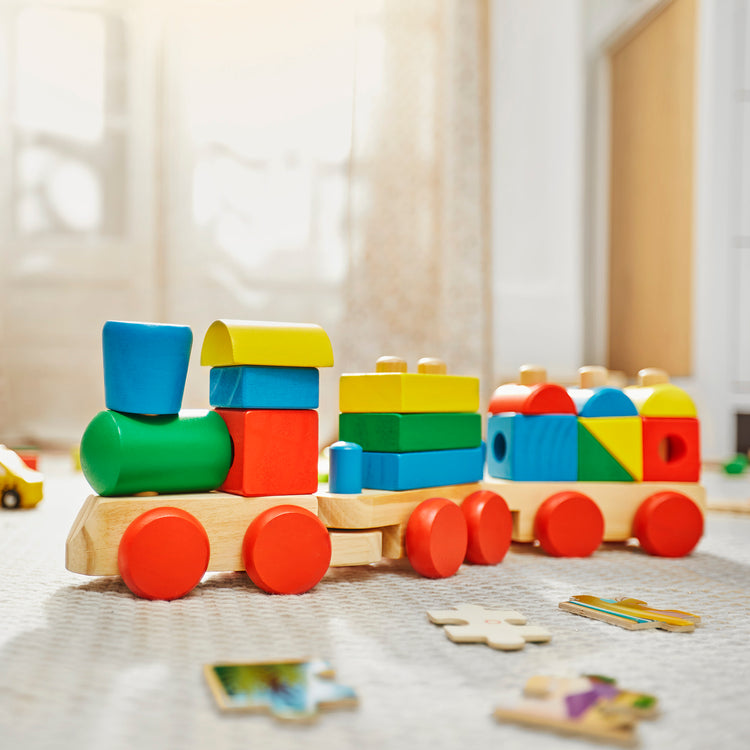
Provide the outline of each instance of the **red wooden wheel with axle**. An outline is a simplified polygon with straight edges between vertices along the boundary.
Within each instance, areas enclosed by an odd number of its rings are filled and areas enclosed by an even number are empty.
[[[691,553],[703,535],[704,521],[700,508],[689,498],[681,493],[669,491],[664,491],[653,495],[646,499],[637,510],[633,524],[633,533],[643,549],[651,555],[667,557],[681,557]]]
[[[255,518],[247,529],[243,543],[243,562],[250,578],[258,587],[269,593],[280,594],[301,594],[313,588],[321,579],[330,565],[332,548],[329,534],[325,526],[316,515],[307,509],[292,505],[282,505],[268,509]]]
[[[598,506],[586,495],[573,491],[564,491],[547,498],[539,508],[534,520],[534,534],[544,551],[551,555],[561,557],[588,557],[602,544],[604,533],[604,518]]]
[[[512,515],[506,503],[501,496],[489,490],[481,490],[468,495],[461,504],[461,510],[466,521],[468,533],[468,542],[466,554],[466,561],[473,564],[494,565],[502,561],[510,547],[512,532]]]
[[[172,600],[184,596],[197,585],[207,570],[210,554],[210,544],[204,528],[195,517],[183,510],[172,507],[163,507],[150,510],[137,517],[127,528],[120,542],[118,553],[118,564],[120,573],[127,586],[139,597],[150,599]]]
[[[464,515],[458,505],[445,498],[432,498],[422,502],[412,513],[407,523],[405,538],[406,554],[414,570],[425,577],[434,578],[445,578],[455,574],[466,556],[468,537],[467,525]]]

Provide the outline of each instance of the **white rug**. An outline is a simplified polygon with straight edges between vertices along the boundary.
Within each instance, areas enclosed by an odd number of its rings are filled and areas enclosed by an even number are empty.
[[[89,489],[66,456],[44,456],[45,500],[34,511],[0,511],[0,748],[100,750],[272,748],[302,745],[329,750],[348,748],[569,748],[591,744],[496,722],[490,715],[501,699],[516,696],[527,678],[535,674],[599,673],[615,677],[622,687],[657,695],[661,703],[661,717],[640,723],[640,747],[687,750],[748,748],[750,732],[750,516],[709,513],[706,536],[691,557],[679,560],[653,559],[636,550],[611,546],[584,560],[556,559],[516,546],[497,568],[463,566],[455,578],[433,581],[417,577],[405,562],[330,572],[312,592],[298,597],[269,596],[256,589],[244,574],[210,576],[186,599],[167,603],[135,599],[120,580],[87,578],[64,570],[64,546],[68,531]],[[323,714],[314,726],[288,726],[262,715],[228,715],[218,712],[201,673],[206,662],[253,661],[318,655],[331,661],[339,680],[358,691],[359,708]],[[529,644],[519,652],[500,652],[479,644],[454,644],[427,618],[426,609],[446,609],[462,602],[513,608],[554,633],[550,644]],[[557,603],[579,593],[635,596],[654,606],[682,608],[703,615],[703,625],[693,633],[632,632],[562,612]]]

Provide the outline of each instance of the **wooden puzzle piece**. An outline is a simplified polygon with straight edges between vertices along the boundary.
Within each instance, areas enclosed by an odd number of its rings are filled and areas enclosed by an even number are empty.
[[[631,598],[605,599],[588,595],[572,596],[568,601],[559,603],[559,607],[565,611],[609,623],[630,630],[638,630],[656,628],[671,631],[692,632],[700,621],[700,616],[687,612],[675,610],[661,610],[649,607],[646,602]]]
[[[572,677],[536,676],[529,679],[524,689],[523,697],[512,705],[498,707],[494,713],[496,719],[569,734],[574,734],[625,745],[634,745],[637,739],[636,732],[637,720],[653,717],[657,711],[657,699],[651,695],[623,690],[616,685],[616,681],[607,677],[591,675]]]
[[[523,648],[526,642],[548,642],[552,635],[544,628],[526,624],[526,619],[520,612],[504,609],[487,609],[478,605],[460,604],[455,609],[427,611],[428,618],[435,624],[446,625],[445,631],[449,639],[455,642],[483,642],[493,648],[501,650],[517,650]]]
[[[356,706],[358,701],[355,693],[351,688],[335,683],[335,673],[328,662],[320,659],[279,662],[205,665],[204,673],[215,699],[222,710],[267,713],[280,720],[297,722],[315,720],[322,709],[351,707]]]

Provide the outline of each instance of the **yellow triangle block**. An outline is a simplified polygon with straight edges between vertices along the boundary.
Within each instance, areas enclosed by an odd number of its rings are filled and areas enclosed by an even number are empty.
[[[622,466],[636,481],[643,481],[642,419],[638,417],[601,417],[599,418],[579,418],[580,422],[598,441]]]

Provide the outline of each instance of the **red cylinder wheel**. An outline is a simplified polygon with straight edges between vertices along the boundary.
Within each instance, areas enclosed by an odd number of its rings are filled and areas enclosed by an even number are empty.
[[[638,508],[633,523],[633,533],[643,549],[651,555],[667,557],[681,557],[690,553],[698,543],[703,534],[704,520],[702,511],[690,498],[678,492],[666,491],[649,496]]]
[[[466,561],[474,564],[493,565],[501,562],[510,547],[512,531],[512,517],[507,505],[501,496],[489,490],[482,490],[473,493],[466,497],[461,505],[461,510],[467,523],[468,539]]]
[[[207,570],[210,554],[210,545],[205,529],[195,517],[183,510],[171,507],[154,508],[140,515],[128,526],[120,542],[118,552],[118,564],[121,576],[131,591],[139,597],[150,599],[170,600],[182,597],[197,585]]]
[[[243,563],[251,580],[264,591],[275,594],[301,594],[310,590],[320,581],[330,565],[331,555],[331,541],[326,527],[315,514],[304,508],[292,505],[282,505],[268,509],[255,518],[247,529],[243,543]]]
[[[572,491],[566,491],[555,494],[544,501],[538,510],[534,522],[534,534],[544,551],[551,555],[559,557],[588,557],[601,545],[604,534],[604,518],[598,506],[588,496]]]
[[[461,509],[454,503],[444,498],[432,498],[422,502],[412,513],[408,521],[405,536],[405,546],[408,559],[415,571],[428,578],[445,578],[455,574],[466,556],[468,537],[467,524]]]

